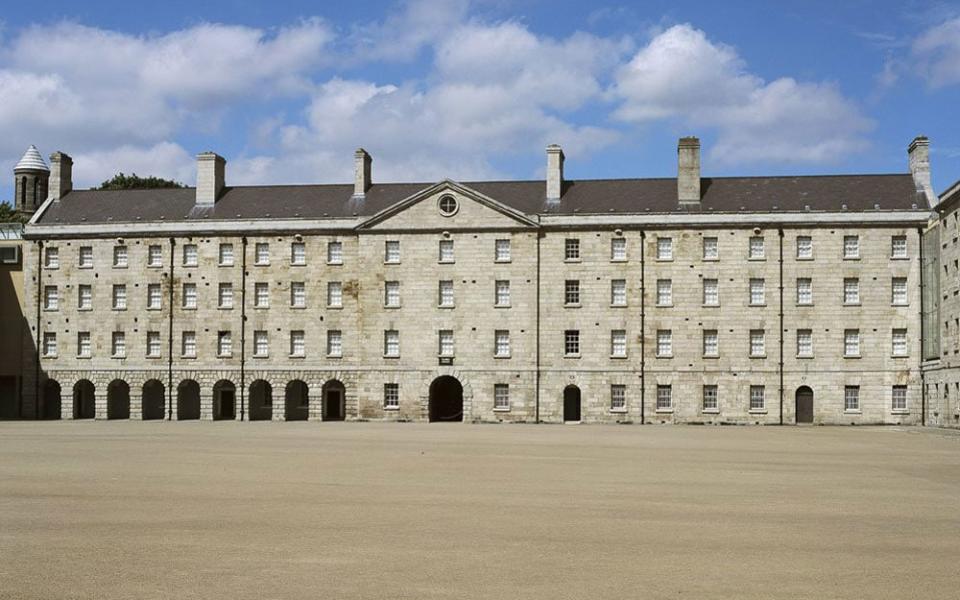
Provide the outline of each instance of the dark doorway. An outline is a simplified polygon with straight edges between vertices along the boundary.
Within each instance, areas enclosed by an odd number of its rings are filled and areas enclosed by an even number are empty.
[[[307,384],[299,380],[295,380],[288,383],[286,388],[285,405],[285,420],[292,421],[307,420],[309,412],[309,393]]]
[[[323,393],[322,419],[325,421],[341,421],[345,419],[345,388],[344,384],[336,380],[332,380],[323,385]]]
[[[463,387],[456,378],[449,376],[442,376],[435,379],[430,387],[429,404],[429,421],[434,422],[456,422],[463,421]]]
[[[579,422],[581,419],[581,391],[576,385],[569,385],[564,389],[563,396],[563,420],[566,422]]]
[[[184,380],[179,384],[177,392],[177,420],[196,420],[200,418],[200,388],[198,383],[193,380]]]
[[[797,389],[795,397],[796,403],[796,423],[813,423],[814,415],[813,407],[814,395],[812,389],[806,386],[803,386]]]
[[[81,380],[75,384],[73,392],[73,413],[74,419],[91,419],[95,418],[95,389],[93,384],[88,380]]]
[[[15,419],[20,417],[20,401],[17,383],[17,378],[12,376],[0,377],[0,420],[5,419]]]
[[[227,380],[221,380],[214,385],[213,392],[213,420],[230,420],[235,419],[236,412],[235,407],[235,387],[233,383]]]
[[[252,421],[272,419],[272,388],[268,382],[264,380],[257,380],[250,385],[248,407],[248,419]]]
[[[47,420],[55,420],[61,418],[61,385],[56,381],[51,379],[46,381],[43,391],[42,409],[41,418]]]
[[[107,404],[107,419],[129,419],[130,415],[130,403],[129,386],[125,381],[119,380],[115,380],[108,385]]]
[[[162,420],[165,416],[165,389],[163,384],[158,380],[155,379],[147,381],[143,386],[142,391],[142,420]]]

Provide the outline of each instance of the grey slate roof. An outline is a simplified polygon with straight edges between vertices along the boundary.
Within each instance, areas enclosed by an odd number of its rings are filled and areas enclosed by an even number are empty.
[[[74,190],[48,208],[38,223],[46,225],[88,223],[257,219],[297,218],[349,218],[370,216],[434,184],[430,183],[389,183],[373,185],[362,201],[352,198],[353,186],[349,184],[253,186],[226,187],[213,208],[196,208],[194,188],[108,191]],[[907,210],[927,208],[926,200],[917,192],[910,174],[860,175],[702,178],[702,206],[694,211],[709,213],[730,213],[751,212]],[[560,202],[549,206],[545,200],[544,180],[469,182],[461,184],[526,214],[629,214],[690,212],[678,207],[676,178],[656,179],[617,179],[566,181]]]

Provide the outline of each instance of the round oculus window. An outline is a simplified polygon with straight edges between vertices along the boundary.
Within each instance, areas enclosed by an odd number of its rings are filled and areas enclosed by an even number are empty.
[[[457,212],[458,208],[458,202],[453,196],[445,195],[440,198],[438,202],[439,211],[445,216],[451,216]]]

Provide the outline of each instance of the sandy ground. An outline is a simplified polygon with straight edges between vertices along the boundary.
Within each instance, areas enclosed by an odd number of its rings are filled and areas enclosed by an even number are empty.
[[[960,598],[960,433],[902,428],[813,428],[315,423],[23,422],[0,424],[0,598],[587,598]]]

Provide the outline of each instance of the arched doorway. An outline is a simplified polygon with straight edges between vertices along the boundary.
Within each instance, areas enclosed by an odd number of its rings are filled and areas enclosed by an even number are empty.
[[[92,382],[88,380],[80,380],[75,385],[73,391],[73,415],[74,419],[93,419],[95,416],[95,388]]]
[[[323,411],[322,418],[325,421],[341,421],[345,419],[345,387],[343,383],[337,380],[331,380],[324,384],[322,392],[323,401],[322,410]]]
[[[442,376],[435,379],[430,386],[429,401],[429,421],[434,422],[446,421],[451,422],[463,421],[463,389],[461,383],[455,378],[451,376]]]
[[[235,419],[236,411],[236,389],[234,384],[228,380],[221,380],[216,383],[213,388],[213,420],[230,420]]]
[[[200,418],[200,388],[198,383],[193,380],[184,380],[179,385],[177,391],[177,420],[196,420]]]
[[[814,417],[814,395],[812,389],[807,386],[802,386],[797,389],[795,396],[795,405],[796,423],[813,423]]]
[[[108,387],[107,400],[107,419],[129,419],[130,415],[130,405],[129,386],[125,381],[117,379],[110,383]]]
[[[270,420],[272,417],[272,388],[268,382],[264,380],[257,380],[250,384],[248,402],[248,419],[252,421],[263,420]]]
[[[581,391],[576,385],[569,385],[564,389],[563,396],[563,420],[566,422],[577,422],[581,421]]]
[[[162,382],[156,379],[152,379],[143,384],[142,391],[142,420],[162,420],[165,416],[165,388]]]
[[[45,384],[43,390],[42,411],[41,418],[47,420],[55,420],[61,418],[61,386],[56,380],[48,379]]]
[[[307,384],[300,380],[293,380],[288,383],[286,387],[285,400],[285,420],[290,421],[307,420],[309,409],[309,392]]]

